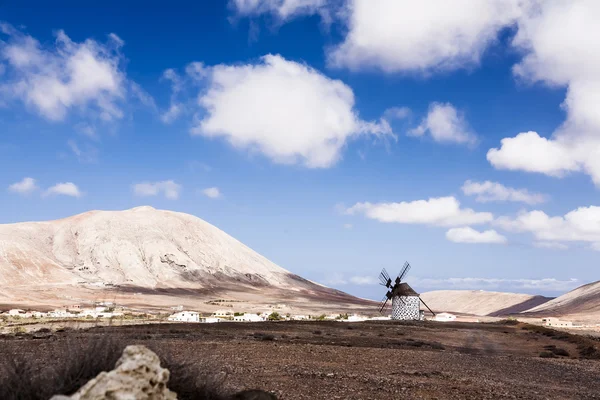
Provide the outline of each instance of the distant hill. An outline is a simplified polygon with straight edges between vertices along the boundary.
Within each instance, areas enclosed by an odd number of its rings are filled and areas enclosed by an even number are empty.
[[[427,304],[431,308],[436,312],[450,312],[480,316],[499,316],[518,313],[547,302],[552,299],[546,297],[515,293],[495,292],[479,290],[442,290],[422,293],[421,297]]]
[[[523,313],[530,316],[543,316],[566,317],[570,319],[583,321],[590,320],[600,321],[600,280],[577,288],[565,294],[545,303],[532,308]]]
[[[195,216],[177,212],[158,210],[151,207],[139,207],[123,211],[92,211],[55,221],[33,222],[0,225],[0,304],[17,304],[54,306],[87,300],[114,299],[124,304],[140,307],[151,305],[161,307],[182,304],[199,310],[208,300],[237,300],[239,304],[253,304],[259,307],[280,303],[306,308],[338,307],[342,305],[367,306],[376,312],[376,304],[304,279],[280,267],[216,227]]]

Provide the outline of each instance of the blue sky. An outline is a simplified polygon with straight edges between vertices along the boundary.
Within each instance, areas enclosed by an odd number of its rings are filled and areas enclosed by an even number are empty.
[[[512,1],[456,2],[452,4],[387,0],[233,0],[191,3],[182,2],[138,4],[106,1],[100,6],[71,1],[2,3],[0,12],[0,223],[54,219],[93,209],[119,210],[141,205],[190,213],[209,221],[288,270],[360,296],[381,298],[375,279],[383,266],[394,274],[407,259],[414,266],[408,278],[418,290],[449,289],[489,289],[554,295],[596,279],[600,244],[600,208],[596,208],[600,181],[600,89],[600,33],[593,35],[600,9],[596,1]]]

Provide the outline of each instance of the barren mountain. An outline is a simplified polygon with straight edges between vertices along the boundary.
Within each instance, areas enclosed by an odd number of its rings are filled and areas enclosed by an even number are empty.
[[[585,321],[592,320],[597,321],[600,317],[600,281],[582,286],[539,306],[532,308],[525,313],[528,315],[562,317],[566,317],[570,319]]]
[[[546,302],[551,299],[544,297],[524,294],[484,291],[482,290],[442,290],[423,293],[421,296],[426,303],[436,312],[450,312],[481,316],[498,316],[511,314],[520,312]]]
[[[158,306],[167,303],[198,305],[200,299],[228,299],[253,303],[280,302],[314,306],[319,303],[372,305],[369,302],[306,280],[278,266],[214,226],[194,216],[182,213],[158,210],[151,207],[139,207],[124,211],[92,211],[61,220],[0,225],[0,304],[54,304],[58,298],[66,302],[80,299],[119,296],[121,302],[142,306],[146,304]]]

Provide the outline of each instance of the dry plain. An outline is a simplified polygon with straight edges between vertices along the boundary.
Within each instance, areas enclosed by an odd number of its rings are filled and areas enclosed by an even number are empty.
[[[93,343],[109,336],[123,344],[143,344],[173,358],[210,366],[210,373],[227,372],[227,385],[234,389],[258,388],[272,392],[282,399],[492,399],[501,398],[530,399],[600,399],[600,342],[590,337],[578,336],[512,321],[503,323],[441,323],[425,322],[403,323],[378,321],[356,323],[334,322],[284,322],[193,324],[167,324],[93,327],[85,330],[60,329],[42,333],[4,335],[0,337],[0,361],[25,354],[36,358],[41,373],[69,355],[60,354],[66,343]]]

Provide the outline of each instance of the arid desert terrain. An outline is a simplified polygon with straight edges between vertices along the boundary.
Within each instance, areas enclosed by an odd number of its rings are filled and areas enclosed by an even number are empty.
[[[328,322],[267,322],[261,323],[175,324],[99,327],[82,330],[58,329],[58,324],[49,332],[1,336],[0,342],[0,362],[5,362],[15,355],[34,359],[40,374],[69,355],[60,350],[66,346],[89,345],[108,337],[122,345],[141,344],[181,361],[210,366],[207,373],[228,374],[224,385],[235,390],[257,388],[272,392],[282,399],[416,399],[423,398],[454,399],[600,399],[600,342],[593,338],[575,335],[512,321],[487,324],[376,321],[356,323]]]

